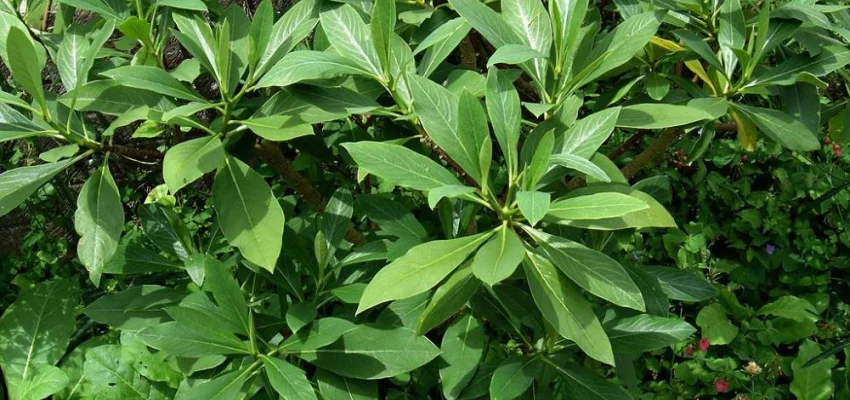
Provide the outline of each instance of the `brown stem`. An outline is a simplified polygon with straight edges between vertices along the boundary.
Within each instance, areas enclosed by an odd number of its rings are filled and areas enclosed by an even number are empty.
[[[612,151],[608,153],[608,158],[613,161],[620,157],[627,151],[639,144],[641,140],[648,132],[647,130],[639,130],[623,143]]]
[[[295,170],[291,163],[283,154],[277,144],[267,141],[262,141],[256,148],[257,155],[283,177],[284,181],[312,208],[320,212],[324,212],[327,202],[308,180]],[[345,236],[346,240],[358,245],[362,245],[366,243],[365,237],[350,225]]]
[[[105,151],[111,152],[115,154],[124,155],[134,158],[151,159],[163,159],[165,154],[153,149],[139,148],[120,145],[107,145],[102,149]]]
[[[420,135],[422,143],[425,143],[435,151],[439,158],[446,161],[446,162],[457,175],[461,176],[468,185],[478,187],[477,182],[465,172],[463,168],[456,163],[446,152],[434,143],[422,126],[418,123],[414,124],[415,128]]]
[[[632,178],[652,161],[662,155],[672,144],[676,142],[682,132],[681,128],[675,127],[663,130],[653,143],[646,149],[635,157],[631,162],[621,169],[621,171],[627,180]]]

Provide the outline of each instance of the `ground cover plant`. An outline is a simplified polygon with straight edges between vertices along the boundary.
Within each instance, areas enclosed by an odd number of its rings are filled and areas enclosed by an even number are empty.
[[[847,346],[848,184],[850,7],[838,1],[724,1],[558,0],[340,1],[2,0],[0,4],[0,229],[4,232],[0,308],[0,366],[8,399],[305,399],[440,398],[674,399],[681,398],[824,399],[850,397]]]

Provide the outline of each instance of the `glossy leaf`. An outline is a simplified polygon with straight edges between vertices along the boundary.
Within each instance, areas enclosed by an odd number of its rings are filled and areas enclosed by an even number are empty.
[[[620,217],[631,213],[649,208],[649,205],[639,199],[621,193],[611,192],[603,192],[585,196],[573,197],[553,202],[549,207],[547,214],[556,218],[568,220],[578,220],[599,219]]]
[[[461,185],[453,174],[432,160],[407,148],[398,145],[378,142],[358,142],[356,143],[344,143],[344,147],[360,167],[368,172],[400,186],[408,187],[419,190],[426,191],[443,186]]]
[[[310,383],[307,379],[303,370],[281,359],[261,356],[265,372],[268,377],[271,384],[277,393],[287,399],[298,400],[315,400],[317,398]]]
[[[478,251],[474,257],[471,265],[474,275],[481,281],[490,286],[494,285],[506,279],[513,273],[524,257],[525,252],[525,248],[523,243],[519,236],[508,225],[502,225],[495,233]]]
[[[77,201],[77,208],[74,219],[75,229],[80,236],[77,248],[78,256],[89,272],[89,276],[95,287],[99,285],[101,275],[104,267],[116,251],[124,223],[124,212],[120,194],[109,170],[108,165],[105,161],[86,182],[83,186]]]
[[[56,163],[52,163],[26,167],[22,167],[3,172],[0,176],[0,217],[7,214],[21,204],[40,187],[46,183],[58,174],[80,159],[76,158]]]
[[[443,337],[440,350],[442,359],[447,365],[439,370],[443,395],[450,400],[457,399],[473,377],[484,351],[486,339],[482,323],[470,315],[465,315],[448,327]]]
[[[163,177],[172,194],[211,171],[220,168],[224,163],[225,155],[220,138],[211,136],[183,142],[173,147],[166,153],[163,163]]]

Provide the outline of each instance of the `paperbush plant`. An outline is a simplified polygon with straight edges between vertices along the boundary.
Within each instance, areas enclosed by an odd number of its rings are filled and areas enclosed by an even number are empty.
[[[614,131],[659,131],[659,144],[691,131],[709,131],[729,112],[742,136],[758,130],[793,151],[811,150],[815,134],[803,123],[782,112],[751,106],[744,94],[768,96],[773,85],[807,85],[850,61],[847,48],[819,46],[812,62],[804,55],[774,64],[766,61],[802,24],[786,24],[764,5],[749,22],[739,1],[675,6],[614,2],[622,18],[613,23],[588,1],[507,0],[493,6],[473,0],[436,4],[382,0],[360,3],[300,0],[283,13],[269,0],[247,7],[200,1],[144,1],[63,0],[52,2],[0,2],[0,56],[12,75],[0,97],[0,141],[50,147],[0,175],[0,216],[9,214],[43,187],[64,187],[56,178],[76,169],[87,175],[75,202],[76,258],[88,273],[88,282],[66,279],[27,284],[0,321],[0,362],[11,399],[72,398],[318,398],[438,397],[511,399],[525,396],[618,399],[632,395],[608,376],[614,367],[626,368],[641,352],[663,348],[689,338],[695,328],[668,314],[669,300],[702,301],[714,296],[714,288],[696,274],[672,268],[624,265],[602,252],[613,231],[676,227],[673,218],[655,198],[627,182],[647,161],[635,160],[621,170],[599,150]],[[162,168],[143,205],[116,182],[112,170],[154,164]],[[668,89],[666,68],[683,61],[704,84],[668,77],[683,91]],[[710,21],[697,29],[669,32],[687,12]],[[649,99],[629,93],[644,78]],[[817,41],[837,41],[827,32],[810,31]],[[609,83],[629,78],[633,83],[619,88]],[[700,35],[718,39],[716,51]]]

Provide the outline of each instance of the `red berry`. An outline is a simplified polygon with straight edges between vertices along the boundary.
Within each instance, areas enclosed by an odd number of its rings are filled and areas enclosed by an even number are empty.
[[[694,353],[694,348],[693,344],[689,344],[685,350],[686,355],[688,356],[692,356]]]
[[[725,393],[728,389],[729,385],[727,381],[723,379],[719,379],[714,382],[715,388],[716,393]]]
[[[830,144],[832,142],[830,137],[828,136],[827,135],[824,139],[824,141],[826,144]]]
[[[699,342],[699,347],[701,351],[705,352],[709,349],[710,345],[709,339],[702,337]]]
[[[746,154],[745,153],[742,157],[742,162],[748,162],[748,155]]]

